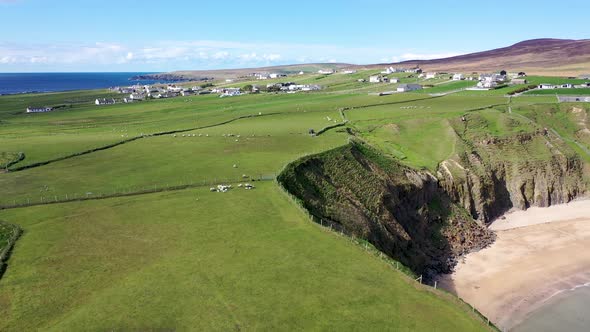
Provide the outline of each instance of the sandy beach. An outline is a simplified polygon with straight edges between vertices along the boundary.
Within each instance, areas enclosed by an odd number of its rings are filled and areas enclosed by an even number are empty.
[[[590,200],[582,200],[547,208],[532,208],[526,211],[511,212],[490,226],[497,234],[497,240],[488,248],[468,255],[458,264],[453,274],[442,276],[438,283],[444,288],[456,294],[485,314],[502,329],[510,329],[522,321],[533,312],[555,296],[575,287],[590,282],[590,240]]]

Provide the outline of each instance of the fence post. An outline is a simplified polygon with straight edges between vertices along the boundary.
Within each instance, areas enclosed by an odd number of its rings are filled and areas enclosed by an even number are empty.
[[[437,281],[435,281],[434,284],[434,289],[437,289]]]

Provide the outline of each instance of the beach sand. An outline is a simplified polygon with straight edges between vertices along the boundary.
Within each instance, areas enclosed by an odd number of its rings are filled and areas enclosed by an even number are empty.
[[[499,328],[509,330],[563,291],[590,282],[590,214],[590,200],[583,200],[564,205],[560,205],[548,208],[532,208],[526,211],[520,211],[507,214],[505,219],[499,220],[490,226],[497,234],[497,239],[490,247],[468,255],[459,263],[452,274],[441,276],[439,285],[468,302],[493,321]]]

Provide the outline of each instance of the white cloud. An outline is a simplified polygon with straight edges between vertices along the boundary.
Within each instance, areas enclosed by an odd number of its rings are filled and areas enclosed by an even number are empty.
[[[83,68],[80,70],[95,70],[92,68],[106,68],[110,70],[164,70],[187,69],[208,69],[300,63],[325,62],[348,62],[357,64],[383,62],[394,62],[417,59],[430,59],[455,55],[459,53],[428,53],[404,50],[398,50],[381,47],[350,47],[322,44],[249,43],[226,41],[196,40],[198,41],[156,41],[141,45],[111,42],[42,44],[28,43],[0,43],[0,69],[8,70],[22,68],[56,71],[62,68]],[[120,67],[108,67],[116,64]]]

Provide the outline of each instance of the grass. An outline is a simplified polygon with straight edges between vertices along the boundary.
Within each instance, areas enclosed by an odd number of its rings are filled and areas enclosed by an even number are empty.
[[[480,330],[482,326],[451,299],[422,289],[354,245],[309,223],[305,215],[270,182],[256,182],[254,191],[233,190],[226,194],[210,193],[207,187],[188,190],[5,210],[0,210],[0,219],[21,226],[25,232],[15,247],[8,270],[0,282],[0,330],[150,330],[163,329],[232,330],[304,330],[313,329],[350,330]],[[349,75],[303,75],[292,80],[324,85],[326,89],[317,93],[249,95],[222,99],[212,95],[148,101],[134,104],[96,107],[91,100],[108,92],[90,91],[0,97],[0,163],[7,163],[22,151],[26,157],[12,168],[54,159],[146,134],[187,128],[187,133],[149,136],[119,146],[17,172],[0,173],[0,205],[84,195],[110,194],[172,185],[242,180],[242,175],[275,175],[288,163],[304,155],[325,151],[347,143],[346,129],[409,166],[433,170],[460,149],[453,129],[464,115],[474,121],[468,135],[506,137],[544,126],[554,128],[569,140],[589,144],[580,133],[580,118],[564,105],[556,105],[552,96],[524,96],[508,99],[501,93],[486,95],[461,92],[434,98],[423,92],[447,92],[463,86],[464,82],[446,82],[424,91],[379,97],[367,93],[394,88],[395,84],[373,84],[356,82],[379,71],[368,70]],[[63,105],[67,106],[46,114],[23,114],[25,106]],[[317,130],[342,121],[341,109],[349,121],[344,128],[334,128],[315,138],[308,135],[309,129]],[[417,80],[398,73],[402,83]],[[513,114],[507,113],[509,100]]]
[[[0,218],[18,223],[26,232],[18,243],[8,271],[0,284],[0,330],[44,330],[55,331],[89,329],[104,330],[158,330],[162,329],[197,330],[298,330],[321,329],[352,330],[357,329],[415,331],[437,330],[470,331],[484,330],[483,325],[465,313],[463,308],[452,301],[420,288],[377,258],[361,250],[355,245],[308,222],[302,212],[292,205],[273,183],[263,183],[253,191],[235,190],[225,194],[211,193],[205,189],[125,198],[37,207],[0,212]]]

